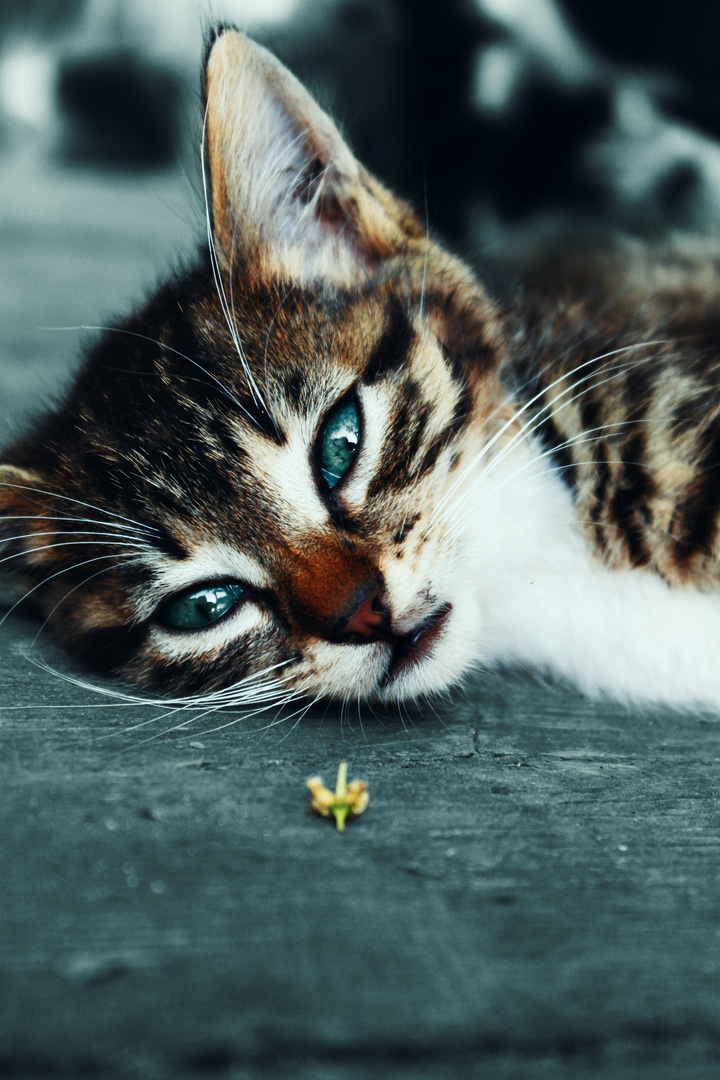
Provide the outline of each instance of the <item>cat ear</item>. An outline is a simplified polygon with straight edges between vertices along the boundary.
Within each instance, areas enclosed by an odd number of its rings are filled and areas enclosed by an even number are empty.
[[[262,273],[310,280],[357,281],[357,273],[402,250],[409,240],[422,234],[414,215],[361,168],[335,126],[293,75],[272,54],[233,29],[221,30],[209,49],[205,74],[206,105],[205,134],[212,199],[212,220],[217,256],[226,271],[240,252]]]

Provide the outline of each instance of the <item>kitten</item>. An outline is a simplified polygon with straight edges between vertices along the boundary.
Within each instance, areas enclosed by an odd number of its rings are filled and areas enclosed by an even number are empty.
[[[0,508],[5,560],[67,647],[91,663],[153,691],[231,703],[303,696],[394,701],[445,689],[477,665],[517,663],[566,677],[584,689],[632,700],[720,706],[720,377],[717,261],[659,260],[651,269],[608,256],[593,268],[545,269],[533,289],[498,298],[430,237],[412,211],[359,166],[331,121],[279,61],[239,33],[223,27],[210,42],[205,69],[204,147],[210,245],[197,266],[169,283],[94,349],[63,404],[5,452],[0,468]]]

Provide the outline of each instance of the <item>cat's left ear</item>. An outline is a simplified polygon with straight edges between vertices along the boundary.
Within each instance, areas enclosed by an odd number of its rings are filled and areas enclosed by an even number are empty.
[[[299,82],[273,55],[234,29],[220,31],[209,48],[205,72],[206,107],[205,140],[212,199],[212,222],[217,255],[225,271],[241,256],[262,274],[310,281],[355,282],[362,271],[403,250],[408,242],[423,235],[413,212],[378,184],[356,161],[336,127]]]

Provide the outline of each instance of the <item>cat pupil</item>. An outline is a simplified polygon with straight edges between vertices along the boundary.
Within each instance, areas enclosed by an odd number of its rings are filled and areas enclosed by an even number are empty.
[[[357,402],[351,401],[341,405],[334,410],[326,422],[320,436],[320,464],[323,477],[330,488],[334,488],[348,471],[357,449],[360,431],[360,417]]]
[[[166,603],[158,614],[158,621],[164,626],[176,629],[199,629],[217,621],[234,607],[246,590],[241,584],[228,582],[221,585],[204,586],[200,587],[195,586]]]

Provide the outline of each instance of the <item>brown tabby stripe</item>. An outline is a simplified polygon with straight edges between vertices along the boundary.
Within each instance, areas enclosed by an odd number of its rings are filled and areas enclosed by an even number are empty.
[[[611,519],[623,532],[633,566],[646,566],[651,560],[652,554],[645,532],[650,516],[647,509],[647,501],[654,493],[654,485],[644,465],[646,445],[644,432],[637,432],[626,441],[623,448],[623,463],[615,482],[610,504]]]
[[[95,628],[92,633],[86,637],[80,637],[76,643],[76,651],[81,660],[101,673],[108,674],[118,673],[132,660],[146,640],[148,629],[147,622],[139,625],[119,625],[103,628]]]
[[[415,342],[416,335],[405,309],[396,297],[392,297],[389,306],[387,323],[380,339],[368,360],[362,381],[369,385],[406,364]]]
[[[508,380],[527,401],[558,378],[586,380],[562,400],[552,416],[539,416],[536,433],[573,491],[581,521],[598,553],[611,563],[651,567],[671,581],[718,582],[720,548],[720,334],[693,323],[671,327],[674,309],[656,329],[620,304],[614,309],[609,303],[601,319],[582,303],[572,306],[563,298],[538,310],[519,333],[521,363],[508,370]],[[659,344],[599,359],[622,346],[659,338]],[[557,388],[534,406],[539,411]],[[579,394],[575,403],[562,405],[572,394]],[[589,433],[587,443],[580,438],[583,431]],[[560,447],[568,439],[575,440],[569,447]]]
[[[196,695],[210,692],[236,683],[250,673],[253,661],[257,659],[258,643],[240,639],[234,643],[233,648],[205,656],[193,657],[192,661],[172,659],[162,656],[153,656],[151,665],[144,675],[144,683],[150,691],[164,692],[168,686],[172,686],[178,695]]]
[[[698,479],[692,494],[678,506],[676,513],[677,527],[683,541],[675,543],[675,555],[679,562],[684,563],[696,549],[710,553],[717,540],[720,520],[720,417],[711,424],[707,434],[707,446],[697,465]]]

